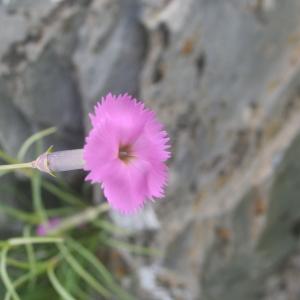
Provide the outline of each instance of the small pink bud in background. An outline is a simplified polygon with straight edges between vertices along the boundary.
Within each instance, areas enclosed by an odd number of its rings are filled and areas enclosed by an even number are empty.
[[[48,234],[48,232],[56,228],[60,223],[61,222],[59,218],[51,218],[53,219],[49,219],[48,222],[38,225],[37,229],[36,230],[36,235],[40,236],[44,236]]]

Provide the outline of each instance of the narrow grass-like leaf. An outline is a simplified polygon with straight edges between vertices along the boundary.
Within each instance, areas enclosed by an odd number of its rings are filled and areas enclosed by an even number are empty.
[[[7,265],[10,266],[20,269],[25,270],[30,270],[31,266],[28,262],[26,262],[10,258],[7,258]]]
[[[1,256],[1,261],[0,265],[1,275],[3,282],[8,292],[10,293],[14,300],[20,300],[20,298],[17,293],[9,277],[7,270],[7,254],[9,249],[10,248],[6,247],[2,249]]]
[[[75,298],[69,294],[69,292],[61,285],[54,272],[54,268],[52,267],[51,266],[48,270],[48,277],[53,287],[60,296],[65,300],[75,300]]]
[[[94,226],[95,226],[108,232],[108,233],[117,234],[125,234],[129,232],[127,230],[115,225],[112,223],[108,221],[102,219],[98,219],[94,221],[93,222]]]
[[[114,281],[110,273],[106,269],[102,263],[86,248],[79,243],[78,244],[75,240],[69,239],[68,240],[68,245],[75,251],[82,256],[89,262],[91,263],[91,265],[95,267],[98,271],[100,275],[104,280],[105,282],[110,284],[111,283]]]
[[[16,160],[12,157],[7,154],[2,150],[0,150],[0,160],[1,158],[4,162],[5,160],[5,163],[10,163],[12,164],[17,163],[17,160]],[[0,171],[0,177],[8,173],[10,171]]]
[[[41,189],[42,180],[41,173],[38,171],[34,170],[31,177],[31,186],[32,194],[33,206],[35,213],[39,216],[40,220],[41,223],[45,223],[47,221],[47,217],[42,201],[42,187]],[[42,145],[41,140],[37,139],[36,142],[36,153],[40,153],[42,148]]]
[[[12,283],[15,289],[20,287],[30,280],[32,275],[30,272],[21,276],[16,280]],[[35,275],[36,277],[47,271],[50,265],[54,263],[54,261],[58,261],[53,259],[48,262],[49,263],[44,263],[41,265],[36,269],[35,270]],[[5,296],[4,300],[10,300],[11,296],[9,292],[7,292]]]
[[[144,247],[128,243],[124,242],[111,238],[108,237],[104,238],[102,236],[101,240],[105,245],[110,246],[117,249],[122,249],[135,254],[144,255],[157,256],[161,256],[162,254],[161,252],[157,250],[152,248]]]
[[[105,213],[108,209],[109,208],[107,204],[106,203],[104,204],[93,207],[90,207],[86,209],[82,210],[78,213],[70,216],[69,217],[62,220],[61,221],[56,227],[48,231],[49,236],[50,235],[56,235],[61,234],[61,233],[75,228],[87,223],[91,222],[97,218],[101,213]]]
[[[79,283],[80,278],[76,272],[74,272],[72,268],[70,268],[69,264],[65,263],[61,266],[61,275],[64,279],[65,278],[64,284],[65,288],[69,291],[74,291],[74,290]]]
[[[8,206],[1,203],[0,204],[0,212],[5,214],[9,216],[10,217],[17,219],[20,221],[29,223],[33,224],[37,224],[39,223],[39,219],[35,214],[22,211],[17,209],[13,207]]]
[[[31,277],[31,275],[32,274],[28,273],[27,274],[20,276],[17,280],[12,283],[12,284],[15,289],[27,282]],[[4,299],[5,300],[9,300],[11,299],[11,295],[9,291],[7,291],[5,296]]]
[[[76,297],[81,300],[86,300],[91,298],[92,297],[83,291],[82,290],[80,286],[77,286],[75,289]]]
[[[31,264],[27,262],[18,260],[11,258],[7,258],[7,265],[23,270],[30,270],[31,268]],[[50,262],[46,261],[40,262],[36,261],[36,269],[42,268]],[[34,271],[36,271],[35,269]]]
[[[47,209],[47,213],[48,217],[58,217],[62,216],[63,217],[74,214],[77,210],[73,207],[61,207],[57,208]]]
[[[35,170],[31,179],[31,183],[32,193],[33,204],[34,210],[39,217],[40,222],[42,223],[46,222],[47,218],[47,216],[42,202],[41,189],[41,185],[42,179],[41,181],[41,176],[40,172],[36,171]]]
[[[62,238],[54,237],[31,237],[27,238],[12,238],[8,240],[7,241],[6,243],[10,246],[16,246],[30,244],[37,244],[56,243],[62,243],[64,240]]]
[[[28,259],[29,265],[30,263],[31,283],[31,287],[33,287],[35,283],[36,279],[35,273],[36,267],[36,261],[35,256],[34,249],[32,244],[25,244],[26,251]],[[29,226],[25,226],[23,233],[24,238],[29,238],[30,236],[30,228]]]
[[[5,163],[10,164],[17,164],[21,162],[19,161],[13,157],[9,155],[2,150],[0,150],[0,159],[4,160]],[[33,170],[27,169],[19,169],[18,171],[22,173],[27,176],[31,176],[30,175],[32,171]],[[9,171],[5,170],[0,172],[0,177],[6,174],[11,171]],[[15,170],[10,170],[13,171]]]
[[[108,298],[112,294],[104,287],[92,276],[78,263],[76,259],[66,247],[62,244],[58,244],[57,246],[64,258],[76,273],[101,295],[106,298]]]
[[[56,132],[58,130],[54,127],[52,127],[38,132],[29,137],[22,145],[17,155],[17,157],[19,161],[23,161],[24,158],[27,152],[32,145],[36,142],[47,136],[52,134]]]
[[[64,285],[65,289],[72,292],[72,294],[76,295],[76,299],[79,300],[83,300],[90,299],[89,295],[84,292],[81,286],[82,281],[78,274],[75,272],[73,270],[69,265],[70,264],[66,263],[61,265],[60,270],[60,274],[63,279],[64,277]]]
[[[7,163],[11,163],[13,164],[18,163],[18,160],[7,154],[7,153],[0,149],[0,159],[1,159]]]
[[[86,259],[98,272],[102,279],[105,283],[112,291],[114,295],[119,297],[119,299],[126,300],[132,300],[133,298],[116,283],[112,275],[101,262],[97,257],[86,248],[79,243],[78,244],[75,240],[69,239],[68,241],[68,245],[75,251],[80,255]]]
[[[57,197],[61,200],[69,204],[74,205],[81,207],[86,207],[86,206],[79,198],[72,194],[68,192],[66,192],[59,188],[54,184],[50,183],[52,182],[46,181],[44,180],[42,183],[42,187],[49,192]]]

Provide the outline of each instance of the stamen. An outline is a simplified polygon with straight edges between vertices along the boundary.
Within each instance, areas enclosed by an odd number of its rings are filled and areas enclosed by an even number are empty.
[[[129,162],[134,156],[132,154],[132,150],[130,145],[123,145],[125,146],[120,146],[118,155],[119,159],[126,163],[130,163]]]

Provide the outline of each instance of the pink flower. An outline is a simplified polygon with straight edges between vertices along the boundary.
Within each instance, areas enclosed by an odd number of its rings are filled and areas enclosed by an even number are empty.
[[[167,167],[165,163],[170,156],[169,147],[169,138],[161,123],[157,120],[153,111],[145,108],[144,104],[126,94],[117,96],[109,94],[104,98],[95,107],[95,113],[90,115],[91,122],[93,127],[86,139],[86,143],[84,147],[84,158],[85,164],[84,169],[90,172],[85,180],[89,180],[93,183],[100,183],[104,191],[104,194],[111,206],[117,211],[129,214],[135,212],[142,207],[147,199],[160,198],[164,196],[164,190],[167,180]]]

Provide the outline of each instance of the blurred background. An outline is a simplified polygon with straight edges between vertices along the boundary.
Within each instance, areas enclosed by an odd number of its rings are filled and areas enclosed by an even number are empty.
[[[207,300],[300,300],[300,28],[300,0],[19,0],[1,0],[0,5],[0,147],[9,157],[16,157],[24,141],[35,133],[55,125],[57,132],[43,139],[42,150],[52,145],[58,150],[81,148],[89,126],[88,113],[99,99],[110,91],[115,94],[127,92],[142,100],[158,114],[159,119],[165,123],[172,140],[172,158],[170,162],[170,179],[166,198],[146,208],[140,215],[128,218],[109,212],[107,218],[112,225],[125,229],[127,233],[116,238],[133,246],[150,247],[158,251],[160,255],[139,255],[121,247],[99,253],[97,246],[88,248],[100,261],[104,257],[113,276],[135,299],[148,300],[196,299]],[[25,226],[32,234],[41,219],[20,220],[6,213],[8,205],[33,216],[31,204],[40,181],[47,180],[55,186],[51,179],[29,179],[21,174],[10,174],[0,179],[1,204],[7,208],[0,210],[1,240],[23,235]],[[84,184],[84,172],[70,172],[59,176],[85,204],[91,206],[103,201],[100,189],[90,191]],[[38,290],[25,287],[18,291],[20,299],[72,299],[54,293],[58,285],[53,288],[47,280],[33,275],[35,282],[41,280],[45,294],[38,295]],[[128,299],[123,294],[97,295],[83,286],[85,296],[66,287],[65,278],[77,278],[72,272],[67,275],[59,267],[56,274],[63,286],[77,299]],[[61,207],[61,202],[47,192],[42,193],[46,213]],[[4,282],[3,297],[9,287],[3,262],[5,256],[2,252],[1,274]],[[35,152],[32,146],[25,156],[26,160],[34,158]],[[11,277],[18,278],[19,274],[9,266],[8,272]],[[77,211],[70,203],[65,209],[69,209],[68,215]],[[80,228],[86,236],[95,229]],[[63,256],[67,253],[65,248],[59,248]],[[48,274],[53,285],[53,273]],[[9,161],[2,154],[3,163]]]

